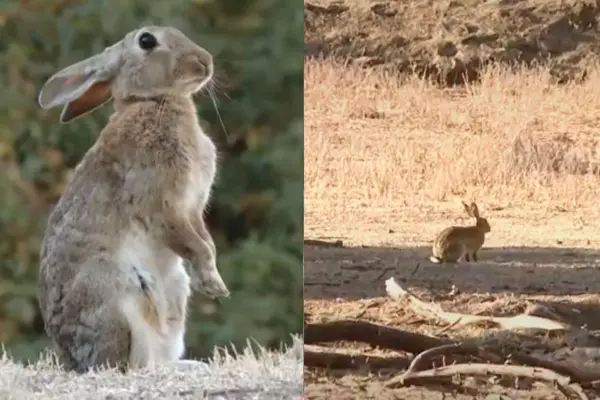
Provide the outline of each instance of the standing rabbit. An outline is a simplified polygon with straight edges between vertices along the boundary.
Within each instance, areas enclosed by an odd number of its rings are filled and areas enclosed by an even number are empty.
[[[203,213],[209,198],[216,171],[216,148],[212,141],[200,128],[192,96],[211,80],[213,72],[212,56],[175,28],[150,26],[129,32],[122,40],[100,53],[57,72],[42,86],[38,101],[43,109],[64,105],[59,121],[66,123],[93,110],[113,98],[114,112],[94,144],[75,169],[72,179],[50,215],[41,250],[38,289],[38,298],[45,327],[65,368],[81,372],[104,365],[117,366],[123,370],[179,360],[184,351],[184,335],[191,280],[182,263],[185,258],[192,264],[200,291],[210,297],[229,296],[229,292],[216,266],[216,248],[203,220]]]
[[[435,263],[454,263],[462,258],[467,262],[473,261],[477,261],[477,251],[482,247],[485,237],[485,233],[491,232],[491,227],[485,218],[480,217],[478,207],[474,202],[469,205],[463,202],[462,203],[469,216],[473,217],[476,221],[475,225],[461,227],[457,226],[449,227],[440,232],[436,238],[433,245],[433,254],[429,259]]]

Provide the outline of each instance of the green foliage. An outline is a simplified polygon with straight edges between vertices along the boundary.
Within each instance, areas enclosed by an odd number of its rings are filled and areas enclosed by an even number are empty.
[[[35,293],[39,249],[48,213],[64,189],[73,168],[93,143],[112,110],[106,106],[67,125],[58,124],[59,109],[44,112],[37,104],[37,93],[46,79],[59,69],[93,54],[120,39],[126,32],[146,24],[176,26],[214,55],[219,81],[226,84],[226,95],[219,98],[219,110],[225,129],[220,124],[217,112],[207,96],[197,97],[200,115],[218,146],[221,156],[219,173],[207,219],[219,250],[219,267],[232,293],[231,299],[214,302],[197,295],[192,302],[188,340],[191,356],[210,355],[213,346],[245,346],[247,337],[253,337],[262,345],[278,347],[302,329],[303,119],[303,12],[299,3],[280,0],[174,0],[161,2],[129,1],[3,0],[0,5],[0,84],[4,91],[0,99],[0,338],[17,357],[33,358],[45,343]]]

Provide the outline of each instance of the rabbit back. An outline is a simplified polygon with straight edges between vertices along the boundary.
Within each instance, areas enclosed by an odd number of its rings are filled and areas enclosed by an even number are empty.
[[[484,233],[474,226],[466,227],[461,227],[453,226],[445,229],[438,234],[434,241],[433,248],[433,258],[442,261],[455,262],[466,253],[471,253],[478,250],[484,244]]]

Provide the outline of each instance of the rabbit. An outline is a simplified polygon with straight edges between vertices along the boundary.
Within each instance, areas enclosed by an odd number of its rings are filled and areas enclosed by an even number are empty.
[[[433,245],[433,254],[429,259],[434,263],[455,263],[461,258],[468,262],[478,260],[477,255],[477,251],[482,247],[485,238],[485,234],[490,232],[491,228],[487,220],[481,217],[477,206],[474,202],[469,205],[463,202],[462,203],[469,216],[475,218],[476,224],[472,226],[459,227],[459,226],[448,227],[438,234]]]
[[[123,39],[98,54],[60,70],[46,81],[39,92],[38,101],[43,110],[63,105],[59,122],[68,123],[92,111],[112,99],[114,110],[96,141],[75,168],[71,180],[49,216],[41,248],[38,281],[38,300],[45,328],[64,368],[82,373],[104,366],[118,368],[123,371],[169,362],[189,364],[195,360],[182,360],[188,300],[194,287],[211,298],[229,297],[230,293],[217,268],[215,244],[203,220],[217,170],[216,146],[200,127],[192,96],[210,82],[213,76],[212,55],[173,27],[147,26],[127,33]],[[190,261],[195,282],[184,267],[183,259]]]

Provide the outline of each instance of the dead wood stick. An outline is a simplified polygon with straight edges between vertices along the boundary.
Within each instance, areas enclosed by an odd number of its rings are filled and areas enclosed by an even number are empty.
[[[595,380],[600,379],[600,374],[594,371],[584,370],[561,363],[549,360],[539,358],[523,353],[512,353],[508,355],[508,359],[520,364],[541,368],[550,369],[560,374],[569,376],[573,382],[576,382],[584,384]]]
[[[355,355],[321,351],[316,351],[304,350],[304,366],[314,368],[339,369],[355,369],[368,368],[372,370],[380,370],[384,369],[403,370],[409,365],[408,359],[400,357],[382,357],[362,355]]]
[[[570,325],[549,319],[532,315],[522,314],[511,317],[503,317],[483,316],[449,312],[444,311],[439,305],[422,301],[416,296],[406,289],[401,287],[393,278],[389,278],[385,283],[387,292],[390,297],[396,300],[406,300],[409,306],[416,314],[433,319],[441,320],[449,324],[455,324],[455,326],[459,326],[485,322],[490,322],[498,326],[503,329],[524,329],[561,330],[573,329]]]
[[[314,246],[331,247],[343,247],[343,243],[341,240],[337,240],[333,242],[326,241],[314,239],[304,239],[303,244],[306,245]]]
[[[395,377],[386,382],[386,386],[398,383],[404,384],[414,379],[432,377],[451,376],[456,374],[485,376],[490,374],[501,375],[516,377],[524,377],[551,382],[556,382],[564,387],[570,383],[570,378],[559,374],[554,371],[545,368],[500,364],[468,363],[470,364],[457,364],[439,367],[421,371],[416,371],[409,374],[403,373],[400,377]]]
[[[458,374],[465,375],[479,375],[483,376],[492,374],[497,375],[503,375],[524,378],[530,378],[540,380],[547,382],[555,382],[562,386],[568,385],[571,381],[568,376],[561,375],[551,370],[545,368],[531,367],[523,365],[495,364],[485,364],[473,363],[471,364],[459,364],[449,365],[442,367],[429,369],[424,371],[418,371],[401,375],[403,384],[413,379],[441,376],[450,376]],[[390,381],[396,380],[400,377],[390,379]]]
[[[574,382],[585,383],[596,380],[600,380],[600,376],[592,371],[583,370],[573,366],[528,355],[524,353],[517,352],[507,355],[500,349],[496,349],[489,346],[483,348],[476,343],[458,343],[448,339],[437,338],[370,323],[365,321],[342,320],[325,323],[313,324],[306,324],[304,330],[304,343],[308,345],[321,343],[341,341],[354,341],[368,344],[372,346],[398,351],[408,352],[416,355],[427,350],[447,345],[454,345],[443,348],[447,355],[456,354],[476,356],[483,361],[499,363],[501,359],[509,359],[515,363],[554,370],[560,374],[569,376]],[[427,360],[444,354],[439,350],[435,350],[419,359],[418,364],[413,369],[417,369]]]
[[[475,356],[494,363],[502,363],[506,359],[494,353],[483,352],[478,346],[470,345],[463,343],[455,343],[440,346],[429,349],[420,353],[414,358],[405,372],[404,375],[408,375],[421,369],[423,365],[428,364],[428,368],[430,365],[431,359],[441,356],[449,356],[457,353]]]
[[[587,398],[578,385],[570,386],[570,378],[559,374],[554,371],[548,369],[536,367],[509,365],[471,363],[469,364],[456,364],[422,371],[410,372],[408,371],[397,377],[392,378],[385,383],[386,386],[391,387],[408,384],[412,381],[428,378],[436,378],[452,376],[457,374],[483,376],[493,374],[498,375],[529,378],[552,383],[557,385],[563,394],[570,398],[575,395],[582,400]]]
[[[412,361],[405,373],[419,370],[434,357],[447,356],[454,354],[471,355],[494,364],[498,364],[510,361],[527,366],[552,370],[562,375],[568,376],[572,381],[583,383],[592,381],[600,378],[599,374],[592,371],[586,371],[560,363],[528,355],[524,353],[512,353],[507,356],[500,350],[487,346],[483,347],[475,343],[467,343],[463,342],[444,345],[429,349],[417,355]]]
[[[430,348],[452,343],[450,340],[436,338],[379,325],[364,321],[341,320],[326,323],[306,324],[304,328],[304,344],[314,344],[339,341],[353,341],[365,343],[378,347],[392,350],[408,352],[417,354]]]
[[[463,320],[460,318],[458,319],[457,319],[453,322],[447,325],[442,329],[440,330],[438,334],[444,333],[445,332],[460,324],[460,322]]]

